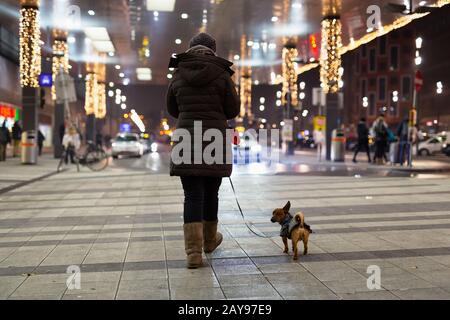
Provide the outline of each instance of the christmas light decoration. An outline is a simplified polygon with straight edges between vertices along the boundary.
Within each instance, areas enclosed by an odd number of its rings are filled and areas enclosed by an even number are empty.
[[[56,92],[55,85],[56,76],[61,72],[68,74],[69,72],[69,49],[67,41],[67,32],[60,30],[54,30],[53,34],[54,38],[53,47],[52,46],[53,51],[52,68],[53,81],[52,92],[52,99],[56,101]]]
[[[98,103],[99,101],[97,93],[98,93],[98,84],[97,75],[93,72],[91,72],[87,74],[86,79],[86,86],[85,103],[85,107],[86,115],[91,115],[96,113],[98,109]]]
[[[295,42],[289,41],[284,47],[282,53],[282,62],[283,60],[282,69],[283,78],[282,97],[282,104],[286,104],[288,94],[290,94],[291,101],[290,102],[292,106],[298,106],[298,95],[297,78],[297,74],[295,66],[295,61],[298,56],[298,51]]]
[[[106,54],[102,54],[102,55],[96,58],[97,61],[93,63],[87,63],[86,68],[88,74],[86,78],[86,86],[85,109],[87,115],[95,115],[95,117],[100,119],[106,117],[106,81],[105,83],[106,75],[106,66],[104,62],[106,58]]]
[[[251,122],[253,117],[251,108],[252,102],[252,69],[250,66],[242,65],[240,68],[240,102],[241,100],[240,117],[242,118],[247,117]],[[248,59],[251,52],[247,46],[247,40],[245,34],[241,38],[241,56],[240,54],[242,60]]]
[[[105,117],[106,115],[106,87],[105,83],[98,83],[97,88],[98,102],[97,111],[95,115],[96,117],[97,118],[101,119]]]
[[[95,113],[96,118],[100,119],[106,117],[106,81],[105,83],[106,77],[106,68],[105,61],[106,57],[103,53],[100,57],[100,62],[95,64],[95,69],[97,76],[97,82],[98,80],[97,88],[98,104]]]
[[[20,78],[22,87],[39,87],[39,76],[41,72],[41,68],[40,27],[39,0],[21,0],[20,19]]]
[[[335,93],[339,91],[339,84],[341,80],[341,76],[339,70],[341,66],[341,54],[340,49],[342,46],[340,16],[327,16],[322,21],[322,43],[320,61],[320,67],[321,65],[320,74],[321,84],[322,88],[325,93]]]
[[[414,13],[407,15],[403,16],[397,19],[392,23],[388,25],[383,25],[383,27],[370,33],[366,33],[363,37],[357,40],[350,41],[349,45],[342,46],[339,51],[341,55],[342,55],[372,41],[377,38],[385,35],[395,30],[403,27],[407,25],[415,20],[424,17],[430,13]],[[310,63],[302,66],[297,69],[297,74],[301,74],[317,67],[319,65],[316,63]],[[435,4],[430,4],[431,7],[441,7],[445,5],[450,4],[450,0],[440,0]]]

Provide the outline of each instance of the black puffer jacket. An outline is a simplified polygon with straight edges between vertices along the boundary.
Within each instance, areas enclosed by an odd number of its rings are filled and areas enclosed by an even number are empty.
[[[233,72],[230,68],[232,63],[216,56],[212,50],[202,46],[197,46],[192,48],[185,53],[177,55],[177,59],[172,59],[170,67],[177,68],[167,94],[167,106],[169,114],[177,119],[177,129],[186,129],[191,134],[192,155],[190,163],[174,164],[171,159],[170,175],[175,176],[193,176],[226,177],[230,176],[232,172],[232,164],[226,162],[226,154],[231,155],[231,146],[226,141],[227,120],[233,119],[239,114],[240,104],[234,83],[231,79]],[[194,121],[202,121],[202,135],[208,129],[212,128],[220,130],[223,136],[222,143],[224,150],[222,163],[207,164],[202,157],[202,162],[194,165]],[[210,142],[203,142],[201,153],[205,148]]]

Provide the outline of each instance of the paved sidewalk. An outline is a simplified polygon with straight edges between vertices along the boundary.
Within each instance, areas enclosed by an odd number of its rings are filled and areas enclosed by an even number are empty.
[[[237,175],[233,177],[245,215],[259,231],[271,237],[266,239],[257,237],[248,231],[242,222],[228,182],[224,180],[221,191],[220,216],[224,242],[216,252],[206,257],[206,267],[196,270],[185,269],[182,224],[182,190],[178,179],[163,175],[129,171],[113,167],[99,173],[68,171],[0,195],[0,299],[450,299],[450,178],[365,178],[345,177]],[[278,235],[280,227],[269,222],[273,208],[282,206],[289,199],[294,210],[302,209],[315,233],[310,236],[309,254],[294,262],[282,252],[282,243]],[[371,264],[381,267],[381,290],[372,290],[367,287],[367,269]],[[67,290],[68,267],[73,265],[81,267],[81,290]]]
[[[399,170],[415,172],[450,172],[450,158],[442,154],[431,156],[422,156],[413,158],[413,167],[406,166],[408,165],[401,166],[397,164],[376,165],[367,163],[367,156],[362,151],[357,158],[357,163],[352,163],[353,156],[353,152],[347,152],[345,156],[345,162],[339,162],[323,161],[319,163],[316,151],[314,150],[300,150],[295,152],[295,156],[290,158],[291,160],[301,164],[318,165],[331,166],[346,167],[354,169],[362,169],[383,170]],[[283,157],[284,161],[289,161],[289,158]]]
[[[13,158],[11,157],[7,158],[8,161],[0,162],[0,193],[5,191],[17,185],[20,185],[24,183],[50,174],[56,171],[57,164],[57,160],[53,158],[51,154],[45,154],[38,158],[38,163],[35,165],[22,165],[20,157]]]

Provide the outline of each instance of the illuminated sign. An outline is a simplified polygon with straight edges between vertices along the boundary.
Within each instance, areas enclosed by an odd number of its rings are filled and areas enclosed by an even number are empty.
[[[53,83],[52,74],[45,73],[41,73],[39,77],[39,86],[42,87],[52,87]]]
[[[15,108],[4,105],[0,105],[0,117],[14,119],[16,119],[16,114],[18,117],[18,113],[17,113]]]
[[[128,123],[124,123],[120,124],[120,132],[126,133],[130,133],[131,131],[131,125]]]

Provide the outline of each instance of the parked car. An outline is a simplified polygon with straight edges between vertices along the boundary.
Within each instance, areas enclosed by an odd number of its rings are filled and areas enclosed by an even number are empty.
[[[444,154],[450,157],[450,144],[444,144],[442,151]]]
[[[442,136],[436,136],[419,143],[419,155],[431,155],[435,153],[441,152],[442,149],[446,139]]]
[[[138,134],[127,133],[123,133],[117,135],[112,144],[112,155],[115,160],[121,155],[125,155],[137,157],[141,157],[144,153],[144,146]]]

